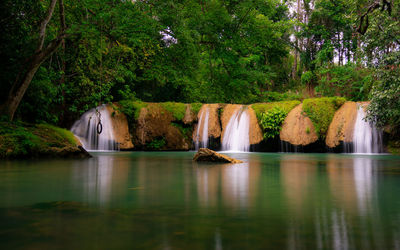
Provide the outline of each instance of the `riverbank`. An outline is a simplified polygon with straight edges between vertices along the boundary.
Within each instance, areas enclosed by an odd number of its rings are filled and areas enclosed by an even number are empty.
[[[33,124],[18,122],[0,122],[0,159],[33,158],[43,158],[47,157],[56,158],[85,158],[92,157],[79,144],[72,133],[70,131],[47,124]]]

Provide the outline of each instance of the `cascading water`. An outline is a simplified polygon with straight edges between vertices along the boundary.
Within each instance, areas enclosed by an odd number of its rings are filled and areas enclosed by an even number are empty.
[[[364,105],[358,104],[357,116],[354,128],[353,139],[353,153],[379,153],[383,152],[382,131],[378,130],[372,122],[365,121],[365,116]]]
[[[200,148],[207,148],[208,146],[208,130],[209,114],[209,110],[207,106],[204,111],[204,109],[201,110],[200,118],[196,132],[195,150],[196,149],[197,150]],[[200,138],[201,127],[202,129],[201,137]]]
[[[231,117],[223,135],[222,150],[227,151],[249,151],[250,147],[249,136],[249,131],[250,117],[246,106],[243,106],[237,110]]]
[[[118,150],[118,145],[115,140],[114,133],[112,125],[111,116],[105,105],[97,107],[97,109],[101,115],[102,131],[99,135],[97,132],[97,126],[100,118],[96,114],[96,109],[92,109],[83,114],[80,119],[75,122],[70,131],[81,141],[83,147],[87,150],[94,150],[111,151]]]

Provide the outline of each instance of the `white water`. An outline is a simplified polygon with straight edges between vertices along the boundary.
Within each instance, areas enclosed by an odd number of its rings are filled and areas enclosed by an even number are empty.
[[[85,149],[91,151],[96,150],[107,151],[111,151],[118,150],[118,146],[115,140],[113,128],[110,114],[105,105],[97,107],[97,108],[101,115],[101,121],[103,129],[101,134],[97,134],[97,126],[99,119],[96,113],[96,109],[92,109],[83,114],[80,119],[75,122],[71,129],[71,131],[80,141]]]
[[[207,148],[208,146],[208,130],[209,114],[209,110],[207,106],[205,109],[205,112],[203,108],[201,111],[200,117],[196,133],[195,149],[197,150],[200,148]],[[200,137],[201,126],[203,128],[201,138]]]
[[[249,129],[250,117],[248,113],[247,107],[243,106],[237,110],[231,117],[223,135],[222,148],[223,151],[243,151],[247,152],[250,148],[249,135]]]
[[[354,128],[353,139],[353,153],[381,153],[383,148],[382,137],[382,131],[378,130],[374,125],[374,124],[364,120],[365,116],[365,112],[362,105],[358,104],[357,116]]]

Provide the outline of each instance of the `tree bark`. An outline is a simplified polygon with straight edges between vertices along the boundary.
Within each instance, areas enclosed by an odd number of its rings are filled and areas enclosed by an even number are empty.
[[[35,74],[40,66],[48,57],[54,53],[61,44],[65,37],[65,23],[63,3],[62,0],[59,0],[60,10],[60,15],[62,26],[60,34],[53,40],[44,48],[44,42],[46,33],[46,29],[49,22],[54,12],[55,6],[58,0],[51,0],[48,11],[46,17],[42,21],[39,31],[39,35],[38,44],[36,49],[34,53],[31,57],[27,59],[27,63],[25,67],[20,71],[14,83],[11,88],[6,101],[0,108],[1,114],[7,115],[12,122],[16,111]]]

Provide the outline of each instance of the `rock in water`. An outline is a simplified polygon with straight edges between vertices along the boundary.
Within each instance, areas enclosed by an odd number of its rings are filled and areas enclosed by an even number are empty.
[[[224,163],[243,163],[242,161],[238,160],[216,152],[207,148],[200,148],[196,154],[193,159],[195,161],[217,162]]]

